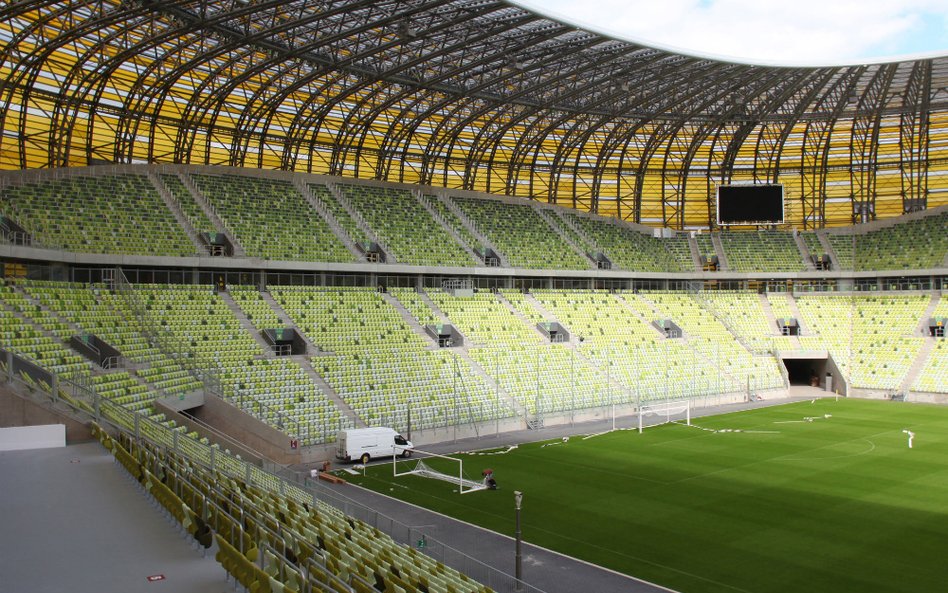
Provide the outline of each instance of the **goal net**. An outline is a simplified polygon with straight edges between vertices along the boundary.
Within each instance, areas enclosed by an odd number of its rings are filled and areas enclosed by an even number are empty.
[[[414,449],[414,459],[405,459],[393,458],[393,477],[412,475],[449,482],[457,487],[457,492],[463,494],[486,489],[487,486],[483,480],[472,480],[465,477],[462,459]],[[435,469],[432,465],[437,465],[440,469]],[[429,463],[424,462],[427,458]]]
[[[638,419],[638,429],[640,433],[647,427],[670,423],[682,423],[690,426],[690,400],[684,400],[680,401],[669,401],[644,404],[639,408]]]

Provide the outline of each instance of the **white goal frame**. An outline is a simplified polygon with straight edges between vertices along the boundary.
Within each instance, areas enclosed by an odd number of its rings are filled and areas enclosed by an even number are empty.
[[[644,418],[646,415],[653,416],[664,416],[664,420],[648,426],[654,426],[679,421],[672,416],[680,416],[683,412],[685,415],[685,424],[691,427],[691,404],[690,400],[680,400],[671,402],[662,402],[651,404],[645,404],[641,406],[638,411],[638,432],[642,433],[645,427]]]
[[[465,478],[463,470],[463,460],[458,458],[421,450],[415,448],[412,453],[423,456],[449,460],[457,463],[458,470],[456,475],[444,473],[433,469],[425,464],[423,459],[413,458],[400,459],[393,455],[393,477],[413,475],[445,481],[457,485],[457,493],[464,494],[487,489],[487,485],[482,481],[476,481]],[[403,468],[410,466],[409,470],[399,469],[399,464]]]

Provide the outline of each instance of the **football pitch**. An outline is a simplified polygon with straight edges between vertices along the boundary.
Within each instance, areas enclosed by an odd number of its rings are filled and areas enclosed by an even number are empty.
[[[462,455],[466,477],[477,480],[483,468],[492,468],[500,489],[458,495],[456,484],[415,476],[392,477],[392,463],[370,466],[365,477],[345,475],[351,482],[510,536],[514,535],[513,490],[523,491],[522,526],[523,540],[683,592],[931,592],[948,590],[948,408],[893,402],[825,399],[692,419],[692,426],[668,424],[639,432],[624,430],[593,436],[524,444],[506,452],[490,451]],[[457,475],[457,465],[431,458],[427,465]],[[916,433],[912,450],[905,429]]]

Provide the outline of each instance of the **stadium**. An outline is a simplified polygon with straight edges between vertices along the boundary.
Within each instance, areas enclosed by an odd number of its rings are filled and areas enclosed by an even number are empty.
[[[948,56],[837,66],[765,66],[676,53],[589,31],[502,0],[177,0],[23,1],[0,6],[0,356],[0,507],[6,511],[0,577],[16,590],[197,591],[409,593],[621,591],[932,591],[942,589],[948,440]],[[342,464],[335,458],[339,432],[389,426],[413,441],[414,456]],[[495,474],[499,490],[482,487]]]

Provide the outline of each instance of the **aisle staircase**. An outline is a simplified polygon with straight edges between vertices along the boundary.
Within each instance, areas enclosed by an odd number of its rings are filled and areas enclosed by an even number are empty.
[[[816,267],[812,260],[811,254],[801,234],[797,232],[793,232],[793,237],[798,249],[802,256],[807,271],[815,271]]]
[[[211,222],[220,232],[227,236],[233,248],[233,252],[234,257],[247,257],[246,251],[240,243],[236,236],[229,232],[227,227],[219,216],[206,197],[199,189],[188,173],[179,173],[178,177],[192,195],[196,204],[200,207]]]
[[[325,205],[315,196],[307,183],[300,177],[294,175],[293,183],[296,188],[301,194],[306,202],[325,220],[330,229],[337,238],[350,252],[355,257],[357,261],[364,261],[365,258],[362,250],[358,248],[353,240],[343,228]]]
[[[256,328],[240,307],[229,293],[225,291],[217,294],[231,311],[241,326],[256,342],[262,350],[265,358],[272,358],[276,356],[272,346],[265,340],[260,330]]]
[[[196,249],[196,255],[204,255],[208,252],[206,246],[200,239],[197,231],[192,225],[190,221],[181,208],[179,204],[157,174],[149,170],[147,177],[164,201],[169,210],[175,218],[179,226],[184,230]]]

